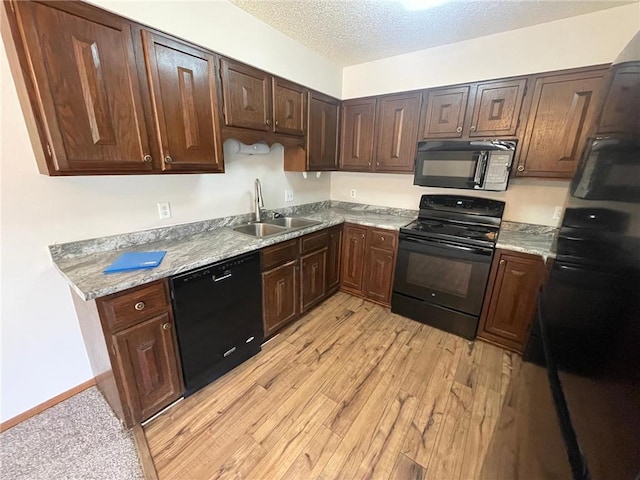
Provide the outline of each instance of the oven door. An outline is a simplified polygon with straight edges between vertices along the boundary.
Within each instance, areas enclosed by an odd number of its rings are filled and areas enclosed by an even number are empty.
[[[404,234],[400,238],[394,284],[394,292],[479,317],[481,310],[489,273],[493,252],[492,248],[475,247],[415,237]]]

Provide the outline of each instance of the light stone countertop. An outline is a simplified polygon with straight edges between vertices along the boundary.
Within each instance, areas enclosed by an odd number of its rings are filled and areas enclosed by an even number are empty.
[[[497,248],[538,255],[542,256],[545,261],[549,257],[555,256],[552,250],[555,235],[557,228],[548,226],[520,223],[503,221],[500,230],[496,245]]]
[[[231,226],[249,221],[250,214],[127,234],[49,246],[55,266],[79,296],[85,300],[97,298],[253,251],[345,222],[387,229],[397,230],[417,218],[417,211],[335,202],[321,202],[308,206],[277,210],[281,214],[319,220],[320,224],[264,239],[254,238],[232,231]],[[107,274],[102,271],[124,252],[166,250],[167,254],[157,268]]]

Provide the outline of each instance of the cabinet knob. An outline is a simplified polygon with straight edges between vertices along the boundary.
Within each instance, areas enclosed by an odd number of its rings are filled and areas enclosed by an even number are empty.
[[[171,156],[166,156],[164,159],[165,163],[170,164],[174,161],[173,160]]]
[[[380,236],[380,241],[384,242],[385,241],[385,237],[384,236]]]
[[[141,301],[139,302],[137,302],[134,306],[135,310],[140,311],[144,309],[145,307],[145,303]]]
[[[265,124],[269,126],[271,124],[271,120],[269,119],[268,118],[265,122]]]
[[[167,322],[162,325],[163,330],[170,330],[171,328],[171,323]]]
[[[519,165],[517,168],[517,169],[519,172],[523,172],[525,169],[526,168],[522,165]]]
[[[470,131],[476,131],[476,126],[471,126],[470,129]]]
[[[361,234],[361,238],[365,239],[363,238],[365,238],[365,234]]]
[[[501,265],[503,265],[507,262],[503,259],[499,261],[500,266]]]
[[[152,156],[148,154],[147,154],[143,156],[143,162],[148,163],[152,162]]]
[[[461,128],[460,126],[456,128],[456,132],[459,133],[463,132],[462,131],[462,126]]]
[[[369,161],[367,165],[370,166],[371,166],[371,161]]]
[[[278,126],[279,124],[278,120],[275,121],[275,126]]]

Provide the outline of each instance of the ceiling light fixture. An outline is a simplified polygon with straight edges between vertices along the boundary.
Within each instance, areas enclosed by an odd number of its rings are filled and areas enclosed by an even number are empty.
[[[411,11],[425,10],[441,5],[452,0],[398,0],[399,2],[406,10]]]

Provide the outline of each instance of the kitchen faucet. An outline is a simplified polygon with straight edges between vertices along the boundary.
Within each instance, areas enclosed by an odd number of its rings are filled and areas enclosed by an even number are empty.
[[[255,184],[254,198],[255,212],[255,222],[260,222],[261,220],[260,208],[264,207],[260,180],[256,177]]]

